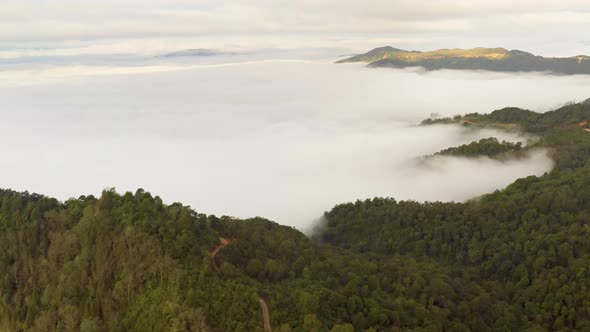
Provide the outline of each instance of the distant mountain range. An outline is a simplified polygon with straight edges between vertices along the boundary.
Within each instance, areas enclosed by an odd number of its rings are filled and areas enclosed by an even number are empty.
[[[408,51],[387,46],[374,49],[367,53],[354,56],[337,62],[338,63],[361,62],[369,63],[369,67],[392,67],[396,68],[415,67],[422,67],[428,70],[450,69],[465,70],[483,70],[501,72],[548,72],[571,75],[576,74],[590,74],[590,56],[582,55],[563,58],[548,58],[534,55],[530,53],[518,50],[507,50],[503,48],[446,49],[426,52],[414,51]]]
[[[202,57],[215,56],[227,54],[227,53],[222,51],[211,49],[185,49],[187,50],[182,50],[169,53],[161,55],[161,57]]]

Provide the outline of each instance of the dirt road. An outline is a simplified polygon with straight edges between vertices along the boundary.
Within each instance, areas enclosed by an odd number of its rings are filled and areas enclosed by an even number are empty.
[[[263,324],[265,332],[272,332],[270,321],[270,316],[268,306],[266,302],[261,298],[259,298],[260,308],[261,306]],[[216,269],[219,271],[219,267],[217,265],[214,258],[222,249],[231,244],[235,240],[224,238],[219,238],[219,243],[211,253],[213,259],[213,263]]]
[[[211,253],[211,256],[214,257],[225,247],[229,245],[233,242],[233,240],[224,238],[219,238],[220,242],[219,243],[216,247]]]
[[[264,300],[260,298],[259,300],[262,312],[264,329],[265,332],[272,332],[270,321],[269,309],[267,304]]]

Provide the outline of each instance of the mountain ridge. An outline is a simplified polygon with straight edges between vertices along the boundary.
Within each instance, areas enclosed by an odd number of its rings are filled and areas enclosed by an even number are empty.
[[[424,52],[415,50],[409,51],[388,46],[376,48],[368,52],[337,61],[338,64],[356,62],[368,63],[368,67],[392,67],[397,68],[422,67],[428,70],[453,69],[462,70],[481,70],[503,72],[548,72],[567,75],[582,74],[590,74],[590,56],[584,55],[579,55],[568,57],[544,57],[520,50],[510,50],[503,48],[487,48],[481,47],[469,49],[442,49]]]
[[[182,57],[209,57],[222,55],[229,54],[224,51],[219,50],[215,49],[199,48],[193,49],[186,49],[172,52],[160,55],[159,57],[167,58]]]

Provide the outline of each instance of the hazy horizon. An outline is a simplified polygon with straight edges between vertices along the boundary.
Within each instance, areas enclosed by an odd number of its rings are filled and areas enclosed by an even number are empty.
[[[373,0],[369,4],[345,0],[298,1],[252,0],[233,1],[221,0],[130,0],[122,1],[104,0],[99,2],[20,0],[7,0],[0,9],[0,58],[20,58],[28,56],[64,56],[113,54],[121,56],[154,55],[186,49],[201,48],[232,50],[276,49],[329,49],[346,53],[362,53],[374,47],[389,45],[401,48],[425,50],[444,48],[501,47],[524,50],[545,56],[571,56],[590,52],[585,28],[590,20],[590,3],[582,0],[553,1],[549,0],[523,0],[518,2],[503,0],[441,0],[435,5],[406,0]]]

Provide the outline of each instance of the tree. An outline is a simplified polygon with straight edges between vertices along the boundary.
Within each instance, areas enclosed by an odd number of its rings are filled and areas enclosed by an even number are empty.
[[[308,332],[318,332],[322,330],[322,325],[320,321],[315,314],[308,314],[304,316],[304,320],[302,328],[303,328],[303,331]]]

